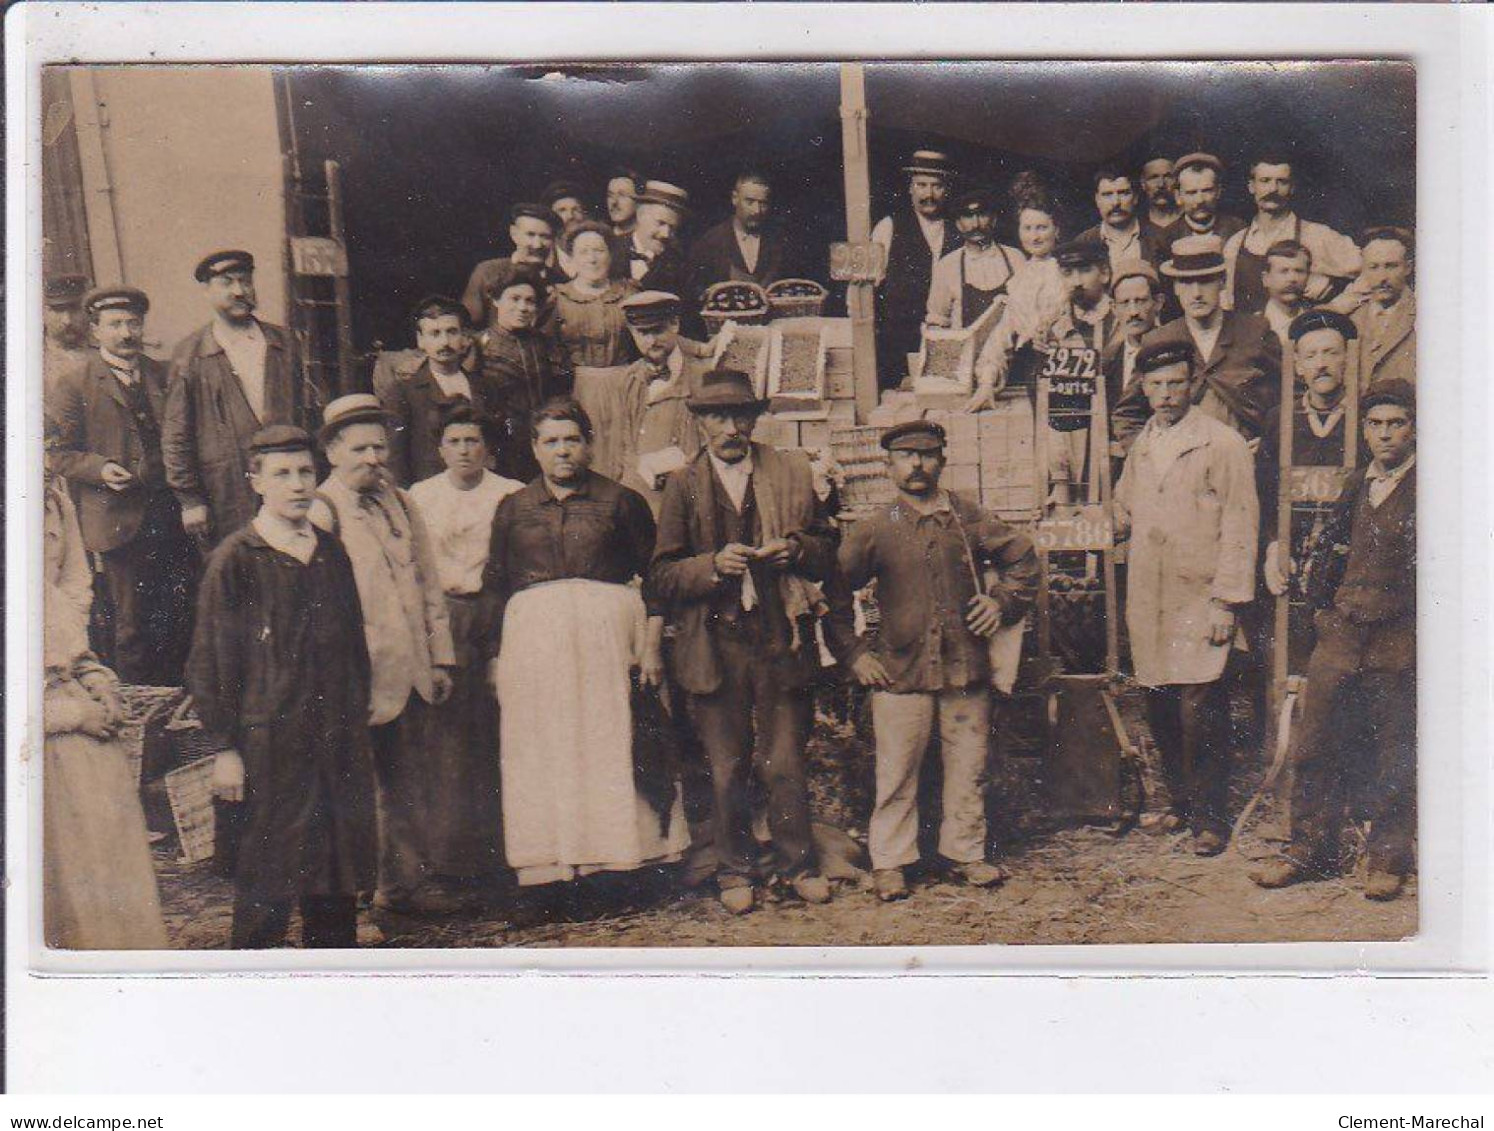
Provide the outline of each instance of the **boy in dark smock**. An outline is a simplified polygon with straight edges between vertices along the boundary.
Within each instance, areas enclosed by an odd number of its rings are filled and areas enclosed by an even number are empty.
[[[300,902],[304,947],[356,946],[356,895],[374,885],[376,840],[373,772],[368,737],[370,666],[352,566],[339,541],[306,521],[317,483],[310,436],[299,428],[278,424],[262,430],[250,441],[251,484],[264,501],[256,518],[223,541],[213,554],[200,591],[196,631],[185,680],[203,724],[219,745],[212,787],[224,800],[245,802],[245,819],[235,873],[232,947],[261,948],[283,945],[293,904]]]

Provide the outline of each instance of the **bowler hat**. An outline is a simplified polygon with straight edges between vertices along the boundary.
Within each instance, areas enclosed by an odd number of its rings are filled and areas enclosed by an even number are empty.
[[[1216,235],[1187,235],[1171,244],[1171,257],[1161,265],[1161,274],[1174,279],[1200,279],[1223,275],[1226,271],[1222,242]]]
[[[44,292],[46,305],[51,308],[72,308],[79,305],[79,301],[88,288],[88,280],[85,275],[74,273],[65,273],[48,277],[45,282]]]
[[[955,169],[949,155],[939,151],[922,149],[914,152],[907,164],[902,167],[902,172],[911,175],[923,174],[951,178],[955,175]]]
[[[212,277],[235,271],[253,271],[255,264],[251,253],[241,250],[223,250],[208,254],[201,259],[194,269],[194,278],[199,282],[205,283]]]
[[[741,410],[765,411],[767,402],[758,398],[750,378],[744,371],[726,368],[717,368],[705,374],[699,390],[688,397],[686,401],[687,408],[694,413]]]
[[[940,451],[946,446],[946,436],[944,429],[937,423],[922,418],[893,425],[884,432],[879,441],[882,447],[887,450]]]
[[[278,423],[261,428],[252,435],[247,449],[251,455],[261,455],[273,452],[313,451],[313,442],[311,436],[301,428],[290,424]]]
[[[1328,329],[1336,331],[1345,341],[1355,340],[1359,333],[1351,319],[1340,313],[1324,309],[1313,309],[1299,315],[1289,324],[1288,335],[1291,341],[1296,342],[1306,335],[1318,330]]]
[[[142,291],[136,288],[120,286],[97,288],[87,293],[81,303],[82,309],[92,316],[107,310],[118,309],[130,310],[142,317],[148,312],[150,304],[147,295]]]
[[[1372,384],[1361,400],[1360,407],[1361,415],[1378,405],[1387,404],[1400,406],[1415,414],[1416,389],[1410,382],[1402,378],[1386,378]]]
[[[334,400],[326,406],[323,417],[323,423],[318,435],[321,443],[325,446],[343,429],[354,424],[367,423],[389,424],[389,415],[374,394],[358,393],[345,395]]]

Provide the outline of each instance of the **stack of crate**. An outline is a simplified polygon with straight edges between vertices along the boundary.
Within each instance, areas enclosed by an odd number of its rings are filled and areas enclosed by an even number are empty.
[[[837,426],[831,435],[830,454],[843,475],[840,497],[844,509],[854,511],[892,501],[896,492],[887,475],[885,453],[879,444],[886,427],[878,425],[857,425],[851,423]]]
[[[958,493],[973,501],[979,500],[981,481],[981,469],[979,435],[979,415],[956,411],[932,410],[925,413],[925,418],[941,426],[945,433],[945,453],[946,465],[940,482],[944,488]]]
[[[978,450],[980,498],[982,506],[1008,521],[1027,522],[1032,520],[1036,508],[1034,418],[1032,404],[1024,391],[1017,390],[999,399],[994,409],[978,414]]]

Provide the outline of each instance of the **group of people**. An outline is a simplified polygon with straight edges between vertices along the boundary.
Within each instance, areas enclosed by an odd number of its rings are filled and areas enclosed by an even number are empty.
[[[749,375],[713,364],[711,344],[685,335],[710,283],[798,271],[787,240],[768,225],[770,182],[750,171],[735,180],[731,218],[680,251],[688,193],[622,169],[606,185],[606,220],[588,218],[585,190],[564,182],[510,211],[511,255],[477,263],[463,297],[427,296],[412,309],[413,352],[374,372],[373,391],[323,400],[302,375],[290,335],[255,316],[254,257],[237,249],[205,255],[195,270],[213,316],[162,364],[143,352],[149,297],[133,287],[49,287],[49,303],[79,305],[91,345],[48,376],[48,733],[48,810],[48,860],[72,831],[52,819],[54,762],[106,744],[119,723],[117,695],[87,636],[94,590],[111,606],[110,660],[125,683],[183,683],[216,750],[212,785],[235,829],[233,946],[280,946],[298,903],[304,946],[355,946],[359,896],[391,915],[446,916],[491,896],[501,876],[531,889],[706,856],[724,908],[749,913],[772,878],[811,904],[831,899],[812,828],[805,758],[816,686],[833,663],[870,691],[877,757],[868,846],[878,898],[900,900],[919,855],[918,773],[937,729],[945,769],[937,853],[959,881],[994,888],[1006,875],[989,857],[982,783],[1005,684],[993,658],[1020,631],[1040,581],[1031,538],[941,485],[947,439],[937,422],[910,419],[881,436],[896,500],[845,523],[807,455],[752,439],[767,404]],[[954,173],[946,156],[924,149],[908,165],[911,214],[887,217],[872,236],[889,248],[878,339],[884,375],[927,325],[966,326],[1006,299],[979,359],[971,411],[989,406],[1032,356],[1065,343],[1096,351],[1111,412],[1117,527],[1130,538],[1127,607],[1130,652],[1170,790],[1167,827],[1190,831],[1201,855],[1221,852],[1229,831],[1226,667],[1252,609],[1302,575],[1319,614],[1293,782],[1293,844],[1256,879],[1271,888],[1332,872],[1344,812],[1373,798],[1368,895],[1393,898],[1410,872],[1414,806],[1414,305],[1410,233],[1376,228],[1360,244],[1291,213],[1291,163],[1270,156],[1250,168],[1259,213],[1248,225],[1217,213],[1222,164],[1204,153],[1095,175],[1096,229],[1061,243],[1056,207],[1031,176],[1015,185],[1017,248],[997,241],[998,197],[981,189],[945,203]],[[1343,391],[1354,378],[1368,459],[1313,542],[1311,561],[1270,538],[1284,343],[1305,385],[1293,451],[1345,451]],[[878,631],[859,635],[854,593],[875,584]],[[1374,788],[1345,797],[1343,765],[1372,759]],[[47,889],[98,888],[96,856]],[[141,823],[135,857],[121,847],[107,864],[149,870]],[[160,945],[154,927],[108,945]],[[1077,491],[1088,474],[1082,448],[1067,471]],[[68,319],[48,320],[58,365]],[[1338,719],[1370,719],[1347,745]]]

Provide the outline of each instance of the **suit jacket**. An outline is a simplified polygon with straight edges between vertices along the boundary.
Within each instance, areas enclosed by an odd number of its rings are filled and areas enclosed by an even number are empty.
[[[1162,231],[1144,220],[1139,222],[1139,237],[1140,257],[1155,266],[1168,257],[1170,253],[1167,246],[1161,242]],[[1075,240],[1099,240],[1103,242],[1103,225],[1097,224],[1078,235]]]
[[[56,386],[54,399],[47,409],[61,429],[62,441],[56,456],[57,471],[75,488],[79,522],[86,549],[95,552],[106,552],[130,543],[137,535],[151,494],[166,490],[164,481],[152,485],[140,481],[147,457],[159,461],[161,451],[147,452],[125,391],[97,350],[89,351],[82,367],[64,376]],[[163,419],[167,392],[167,364],[142,354],[139,360],[140,380],[158,425]],[[127,489],[118,492],[104,485],[102,470],[107,463],[117,464],[137,477]]]
[[[381,390],[379,398],[396,422],[389,430],[389,470],[400,486],[407,487],[444,470],[435,433],[443,411],[464,400],[459,396],[447,397],[431,372],[429,361],[423,361],[413,373],[398,375]],[[497,390],[484,374],[480,371],[466,374],[472,394],[470,403],[476,412],[492,419],[501,427]]]
[[[254,517],[259,505],[248,483],[249,465],[248,444],[256,431],[271,423],[291,423],[314,433],[319,424],[320,404],[315,388],[304,379],[290,334],[280,326],[259,322],[266,341],[265,377],[265,419],[256,418],[223,350],[215,338],[211,324],[189,335],[177,346],[172,358],[162,430],[162,443],[167,482],[184,508],[206,505],[210,521],[209,541],[215,545]]]
[[[689,249],[687,274],[689,295],[685,297],[687,302],[698,306],[706,288],[715,283],[725,281],[750,281],[765,287],[779,279],[793,277],[794,270],[782,230],[769,228],[761,232],[756,270],[748,271],[735,235],[733,220],[729,219],[704,232]]]
[[[1193,402],[1209,414],[1234,426],[1248,441],[1260,437],[1267,416],[1278,408],[1280,396],[1281,348],[1279,340],[1262,316],[1226,311],[1211,359],[1199,368],[1193,390]],[[1143,340],[1143,344],[1193,342],[1185,320],[1180,317],[1153,330]],[[1118,413],[1138,417],[1147,401],[1140,382],[1135,382],[1115,406]],[[1145,417],[1152,415],[1147,407]]]
[[[1400,378],[1416,384],[1416,305],[1414,292],[1408,291],[1403,300],[1388,319],[1382,320],[1373,316],[1370,303],[1362,304],[1351,317],[1359,332],[1360,352],[1360,389],[1366,389],[1375,382],[1392,378]]]
[[[657,290],[675,294],[685,301],[688,309],[691,300],[687,292],[687,264],[677,242],[652,260],[643,276],[635,281],[640,290]],[[623,280],[633,279],[631,271],[632,233],[613,238],[611,245],[611,263],[609,273],[611,278]]]

